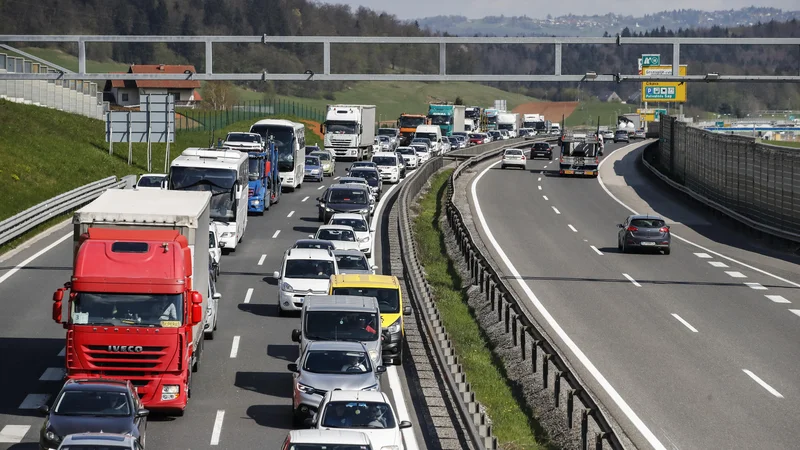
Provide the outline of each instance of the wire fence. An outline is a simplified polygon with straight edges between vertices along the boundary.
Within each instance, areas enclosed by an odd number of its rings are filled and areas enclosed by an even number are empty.
[[[218,110],[208,109],[196,109],[180,108],[176,109],[176,131],[206,131],[222,129],[236,122],[247,120],[256,120],[267,116],[280,115],[288,115],[316,122],[323,122],[325,114],[323,110],[308,105],[293,101],[280,99],[272,99],[268,100],[248,101],[239,102],[227,108]]]

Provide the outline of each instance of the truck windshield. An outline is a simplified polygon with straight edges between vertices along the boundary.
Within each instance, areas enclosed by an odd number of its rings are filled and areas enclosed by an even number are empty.
[[[172,166],[170,170],[169,190],[202,191],[209,191],[212,196],[210,208],[210,215],[212,220],[227,222],[236,220],[236,211],[234,199],[232,194],[237,177],[236,171],[231,169],[214,169],[203,167],[182,167]]]
[[[465,117],[468,118],[472,119],[476,119],[480,117],[480,111],[477,109],[466,109],[465,112]]]
[[[534,126],[533,128],[538,131],[544,130],[546,129],[546,125],[545,122],[534,122]]]
[[[325,123],[326,127],[325,129],[326,133],[335,134],[357,134],[358,123],[350,121],[328,121]]]
[[[325,311],[312,311],[306,313],[304,332],[307,339],[314,340],[341,340],[374,341],[379,338],[377,330],[379,326],[378,314],[369,312]]]
[[[348,295],[366,297],[372,297],[377,298],[381,313],[398,313],[400,309],[398,290],[394,289],[382,288],[342,287],[338,287],[333,289],[332,295]]]
[[[249,180],[253,181],[261,179],[263,176],[265,168],[264,162],[265,162],[263,158],[249,158]]]
[[[425,124],[426,119],[423,117],[401,117],[399,121],[401,128],[415,128],[421,125]]]
[[[293,129],[285,126],[267,125],[253,125],[249,132],[260,134],[266,141],[271,135],[278,153],[278,164],[279,172],[290,172],[294,170],[295,162],[294,146],[295,142],[295,135]]]
[[[497,122],[497,117],[495,116],[487,116],[487,123],[492,124],[496,124]]]
[[[431,115],[433,116],[429,116],[431,120],[431,124],[434,125],[448,125],[452,123],[453,121],[453,117],[449,115]]]
[[[261,143],[261,141],[258,136],[252,134],[238,133],[229,133],[224,141],[235,142]]]
[[[512,130],[514,129],[514,125],[512,124],[499,124],[498,127],[498,129],[503,130]]]
[[[78,325],[124,325],[150,327],[180,327],[183,323],[184,316],[182,294],[130,294],[108,293],[90,293],[80,292],[72,303],[71,323]]]

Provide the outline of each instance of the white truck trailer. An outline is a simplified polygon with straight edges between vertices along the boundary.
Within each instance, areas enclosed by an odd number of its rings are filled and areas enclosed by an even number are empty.
[[[324,136],[324,150],[332,151],[338,158],[351,158],[357,160],[372,158],[372,147],[375,139],[376,111],[375,105],[328,105],[325,122],[321,126],[321,131]]]

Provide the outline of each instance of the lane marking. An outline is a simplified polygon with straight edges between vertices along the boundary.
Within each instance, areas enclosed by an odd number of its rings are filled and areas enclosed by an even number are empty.
[[[311,197],[307,196],[305,197],[300,201],[303,202],[307,201],[307,200]]]
[[[245,296],[244,303],[246,304],[250,303],[254,290],[254,288],[248,288],[248,289]]]
[[[66,347],[64,347],[58,354],[57,356],[60,357],[65,357]]]
[[[773,395],[779,398],[784,398],[780,393],[765,382],[751,371],[743,368],[743,372],[744,372],[765,389]]]
[[[776,303],[782,303],[787,304],[792,303],[781,295],[765,295],[765,297],[772,301]]]
[[[752,282],[745,282],[744,284],[751,288],[751,289],[758,290],[768,290],[768,288],[767,288],[762,285],[758,283]]]
[[[726,274],[734,278],[747,278],[747,276],[737,271],[725,271]]]
[[[673,313],[671,315],[685,326],[691,331],[698,334],[698,330],[677,314]]]
[[[219,445],[220,437],[224,419],[225,411],[223,410],[218,410],[216,416],[213,427],[211,440],[209,445]]]
[[[258,261],[257,265],[262,266],[264,262],[267,255],[266,254],[262,254]]]
[[[381,199],[376,206],[375,211],[372,217],[372,221],[370,225],[370,231],[372,232],[376,230],[377,223],[380,217],[381,217],[382,211],[386,204],[385,199],[389,198],[389,194],[396,188],[401,184],[399,182],[398,184],[392,185],[386,192],[382,194]],[[374,265],[375,252],[374,252],[376,240],[373,234],[370,244],[370,263]]]
[[[633,277],[632,278],[629,274],[623,273],[623,276],[630,281],[633,285],[637,287],[641,287],[641,283],[640,285]]]
[[[388,376],[389,384],[395,404],[397,417],[399,417],[399,421],[406,420],[411,420],[402,393],[402,385],[398,377],[396,366],[393,365],[388,367],[386,373]],[[402,432],[406,447],[407,450],[418,450],[418,445],[413,429],[403,429]]]
[[[322,185],[318,187],[317,190],[321,190],[325,188],[327,186]]]
[[[47,403],[50,397],[50,394],[28,394],[18,408],[24,410],[30,410],[37,409],[41,406]]]
[[[234,336],[232,344],[232,346],[230,354],[230,358],[236,358],[238,354],[238,350],[240,341],[240,336]]]
[[[546,166],[542,167],[546,169],[548,166],[549,165],[544,165]]]
[[[278,238],[276,237],[280,234],[281,230],[276,230],[272,237],[273,239]]]
[[[340,176],[336,176],[334,179],[335,181],[340,179],[341,177]]]
[[[597,254],[602,256],[603,254],[596,246],[592,245],[590,246]]]
[[[494,249],[501,259],[510,273],[533,305],[539,312],[558,336],[598,383],[622,412],[627,417],[650,444],[657,450],[667,450],[655,435],[639,417],[604,376],[557,322],[522,278],[519,272],[502,249],[490,230],[482,211],[476,190],[478,182],[490,169],[500,163],[499,161],[488,166],[476,177],[471,186],[471,193],[478,218],[484,233]]]
[[[65,374],[65,369],[58,367],[51,367],[46,369],[44,373],[40,376],[39,381],[63,381]]]
[[[707,248],[671,232],[671,236],[676,238],[703,251],[742,266],[746,268],[771,277],[795,287],[800,288],[800,283],[794,282],[787,279],[758,268]],[[597,179],[603,190],[615,201],[633,214],[638,215],[639,213],[617,198],[604,184],[600,176]],[[613,153],[628,147],[628,146],[613,150],[607,157],[600,161],[598,168],[598,174],[601,167]],[[703,258],[700,254],[694,253],[700,257]]]
[[[63,236],[54,242],[38,252],[23,261],[0,277],[0,284],[7,280],[9,278],[15,273],[29,264],[39,257],[66,240],[73,236],[72,231],[68,234]]]
[[[291,211],[287,216],[287,218],[291,218],[294,215],[295,211]]]
[[[554,206],[552,206],[552,210],[553,209],[555,213],[560,215],[561,214],[559,210]]]
[[[693,253],[698,257],[704,259],[711,259],[712,257],[712,256],[706,253]]]
[[[798,316],[800,316],[800,309],[790,309],[788,310]]]
[[[537,181],[541,181],[541,177],[538,177]]]
[[[27,425],[5,425],[0,432],[0,443],[20,443],[31,426]]]
[[[568,227],[574,232],[577,232],[577,230],[573,225],[569,224],[568,223]]]
[[[547,201],[549,200],[547,196],[543,195],[543,199],[546,201]]]
[[[540,186],[537,187],[539,188],[537,189],[542,190],[542,187]]]
[[[722,262],[716,261],[710,261],[708,262],[711,266],[715,267],[720,268],[728,268],[729,266]]]

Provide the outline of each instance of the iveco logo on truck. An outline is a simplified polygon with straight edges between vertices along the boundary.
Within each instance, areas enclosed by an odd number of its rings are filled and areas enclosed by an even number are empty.
[[[125,346],[111,345],[113,346],[108,346],[108,351],[111,352],[142,352],[144,347],[140,346]]]

